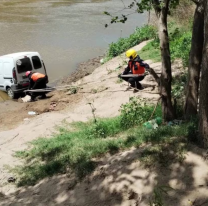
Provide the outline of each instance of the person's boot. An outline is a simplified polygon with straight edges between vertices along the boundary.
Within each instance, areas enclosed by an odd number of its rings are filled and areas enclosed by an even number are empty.
[[[137,85],[137,89],[142,90],[144,89],[142,85],[138,82]]]
[[[35,101],[35,97],[33,96],[31,96],[31,100],[29,101],[34,102]]]
[[[41,99],[45,99],[46,98],[46,94],[42,94]]]
[[[135,88],[133,91],[133,93],[135,93],[139,92],[139,90]]]

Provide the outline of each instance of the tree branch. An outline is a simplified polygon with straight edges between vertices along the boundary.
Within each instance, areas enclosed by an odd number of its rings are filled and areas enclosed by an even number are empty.
[[[124,8],[126,8],[126,7],[123,0],[121,0],[123,4]]]
[[[155,80],[158,84],[159,86],[160,82],[160,79],[156,72],[151,68],[150,68],[146,71],[150,71],[148,72],[153,76]]]

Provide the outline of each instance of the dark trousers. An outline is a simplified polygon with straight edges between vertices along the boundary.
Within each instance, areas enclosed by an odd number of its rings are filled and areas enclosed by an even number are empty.
[[[35,89],[42,89],[46,88],[46,86],[47,78],[45,77],[41,78],[39,78],[34,84],[32,88],[32,90]],[[32,93],[31,95],[32,99],[36,99],[34,98],[41,95],[43,97],[47,96],[44,94],[46,93],[40,92],[32,92]]]
[[[137,77],[121,77],[124,81],[129,82],[132,88],[133,87],[139,89],[141,89],[142,85],[141,87],[140,80],[141,82],[144,78],[144,76],[141,76]]]

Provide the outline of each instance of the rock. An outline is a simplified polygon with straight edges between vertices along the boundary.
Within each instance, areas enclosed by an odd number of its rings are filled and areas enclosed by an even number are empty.
[[[102,58],[100,61],[101,65],[102,64],[104,63],[104,59]]]
[[[29,111],[28,114],[31,115],[36,115],[36,112],[32,111]]]
[[[74,181],[70,182],[67,188],[69,190],[71,190],[76,186],[77,182],[75,179]]]
[[[12,177],[9,177],[7,180],[9,183],[17,181],[16,180],[16,178]]]
[[[137,199],[138,195],[137,193],[132,190],[128,193],[128,198],[129,200],[136,199]]]
[[[49,110],[54,110],[57,105],[57,103],[52,102],[50,105]]]
[[[26,102],[30,102],[31,100],[31,96],[27,95],[23,98],[22,98],[19,100],[17,101],[20,101],[24,103]]]

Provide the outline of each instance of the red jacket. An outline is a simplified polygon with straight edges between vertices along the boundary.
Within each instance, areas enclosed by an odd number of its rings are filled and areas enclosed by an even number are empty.
[[[38,73],[33,73],[31,76],[31,78],[35,83],[38,79],[43,78],[46,76],[44,74]]]
[[[145,68],[149,68],[149,65],[143,62],[142,58],[141,60],[139,56],[138,56],[133,60],[129,60],[128,65],[128,66],[123,73],[124,75],[129,73],[131,72],[133,74],[139,74],[141,75],[145,73]]]

